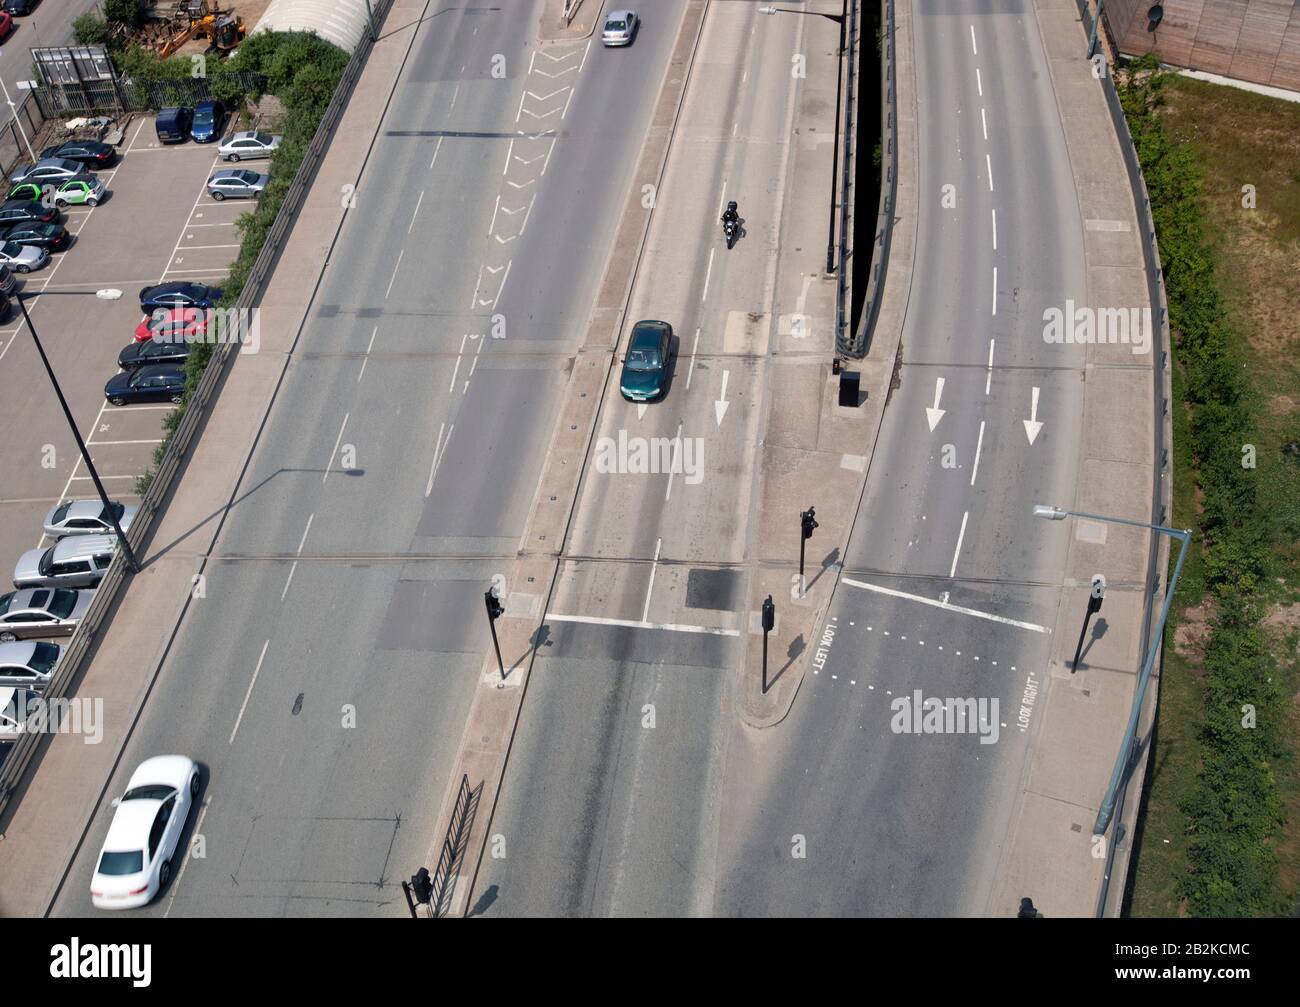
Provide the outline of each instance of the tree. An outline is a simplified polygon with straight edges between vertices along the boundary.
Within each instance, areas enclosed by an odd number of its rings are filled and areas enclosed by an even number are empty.
[[[133,28],[139,28],[143,22],[143,5],[140,0],[104,0],[103,6],[105,17],[109,22],[124,24]]]
[[[73,19],[72,24],[75,42],[80,45],[105,45],[108,40],[108,26],[106,21],[92,12],[87,12]]]

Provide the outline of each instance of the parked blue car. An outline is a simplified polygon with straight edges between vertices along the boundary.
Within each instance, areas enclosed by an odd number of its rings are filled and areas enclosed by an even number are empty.
[[[206,100],[196,104],[190,131],[191,138],[196,142],[203,143],[210,142],[219,138],[225,122],[226,112],[222,101]]]

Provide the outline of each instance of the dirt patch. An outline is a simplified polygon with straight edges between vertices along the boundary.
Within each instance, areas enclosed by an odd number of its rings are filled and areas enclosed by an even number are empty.
[[[1205,602],[1197,606],[1184,609],[1180,615],[1180,619],[1174,634],[1174,644],[1176,652],[1188,662],[1190,674],[1197,679],[1202,679],[1206,676],[1203,666],[1205,645],[1211,630],[1210,621],[1212,614],[1209,602]]]

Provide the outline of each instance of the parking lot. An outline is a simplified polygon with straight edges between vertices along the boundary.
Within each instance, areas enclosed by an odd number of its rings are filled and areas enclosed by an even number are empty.
[[[115,166],[99,173],[110,192],[95,208],[68,207],[62,219],[74,240],[41,270],[18,277],[19,287],[70,408],[110,496],[125,502],[136,502],[135,482],[150,466],[170,404],[107,406],[103,386],[117,371],[117,353],[131,341],[142,316],[137,295],[142,287],[173,279],[219,284],[238,251],[240,235],[235,221],[252,206],[247,200],[213,201],[203,185],[216,167],[230,167],[217,157],[215,144],[185,143],[164,148],[155,138],[152,115],[141,115],[128,124]],[[0,422],[8,434],[0,440],[0,562],[7,591],[14,564],[23,551],[48,543],[41,535],[41,519],[58,500],[94,496],[94,489],[16,303],[0,324]],[[109,287],[123,291],[117,302],[96,298],[94,292]]]

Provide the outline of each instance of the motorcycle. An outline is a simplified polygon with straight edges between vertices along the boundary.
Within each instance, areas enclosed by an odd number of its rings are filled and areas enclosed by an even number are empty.
[[[724,234],[726,238],[727,247],[730,251],[734,245],[738,230],[738,221],[733,219],[724,219],[723,224]]]

